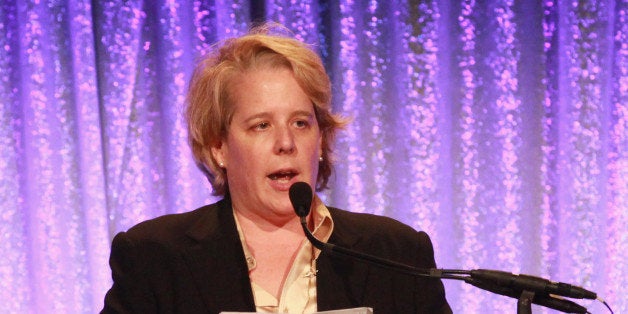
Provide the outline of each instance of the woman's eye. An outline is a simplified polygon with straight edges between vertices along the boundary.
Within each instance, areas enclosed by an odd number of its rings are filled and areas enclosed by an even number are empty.
[[[308,121],[303,120],[299,120],[295,122],[296,127],[300,128],[304,128],[308,126],[309,125]]]
[[[266,122],[261,122],[263,123],[259,123],[254,126],[254,128],[258,130],[262,130],[267,129],[270,125],[270,124]]]

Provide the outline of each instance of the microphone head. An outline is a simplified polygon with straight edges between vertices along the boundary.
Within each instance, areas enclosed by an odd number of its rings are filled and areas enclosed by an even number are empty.
[[[306,217],[309,213],[313,197],[312,188],[307,183],[303,182],[296,182],[290,187],[289,192],[289,197],[293,207],[296,213],[299,217]]]

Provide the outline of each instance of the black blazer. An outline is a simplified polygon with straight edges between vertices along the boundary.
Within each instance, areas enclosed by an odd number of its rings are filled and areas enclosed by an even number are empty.
[[[113,240],[110,259],[113,281],[113,285],[106,295],[102,313],[218,313],[222,311],[256,311],[244,255],[229,201],[223,200],[215,204],[208,205],[187,213],[162,216],[139,224],[125,232],[118,233]],[[451,313],[441,280],[417,278],[331,255],[322,252],[317,261],[317,302],[319,311],[365,306],[372,307],[375,314],[392,313]],[[374,215],[353,213],[329,207],[335,226],[329,242],[337,245],[419,267],[430,268],[435,267],[432,244],[426,233],[417,231],[393,219]]]

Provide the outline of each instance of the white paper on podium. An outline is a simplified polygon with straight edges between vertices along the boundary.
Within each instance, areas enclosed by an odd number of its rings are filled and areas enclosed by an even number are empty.
[[[325,311],[313,313],[314,314],[373,314],[373,312],[372,308],[366,307],[361,307],[359,308],[355,308],[345,309],[335,310]],[[221,312],[221,314],[244,314],[259,313],[263,313],[261,312]],[[283,313],[286,314],[291,314],[289,313]]]
[[[373,312],[372,308],[366,307],[362,307],[358,308],[354,308],[337,310],[335,310],[318,312],[316,313],[336,314],[373,314]]]

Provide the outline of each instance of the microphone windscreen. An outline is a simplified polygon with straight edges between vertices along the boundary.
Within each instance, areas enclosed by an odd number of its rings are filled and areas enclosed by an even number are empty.
[[[293,207],[296,213],[299,217],[306,217],[309,213],[313,197],[313,193],[311,188],[308,183],[302,182],[296,182],[290,187],[289,192],[289,197]]]

